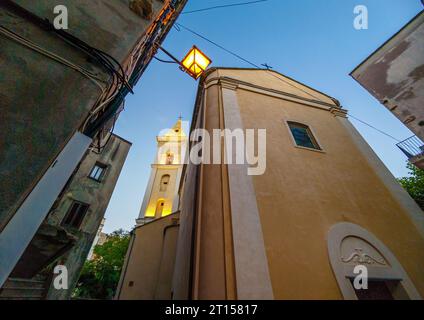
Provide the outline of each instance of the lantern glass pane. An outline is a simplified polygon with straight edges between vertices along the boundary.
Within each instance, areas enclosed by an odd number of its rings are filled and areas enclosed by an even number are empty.
[[[185,68],[190,69],[191,65],[192,66],[194,62],[194,51],[195,50],[191,51],[187,57],[186,57],[182,63]]]
[[[181,62],[183,66],[191,75],[197,79],[200,75],[204,72],[211,62],[211,60],[207,57],[198,49],[194,46],[183,60],[182,62]]]
[[[202,70],[206,70],[206,69],[210,63],[210,61],[207,57],[202,54],[197,50],[196,49],[196,54],[195,58],[196,63]]]

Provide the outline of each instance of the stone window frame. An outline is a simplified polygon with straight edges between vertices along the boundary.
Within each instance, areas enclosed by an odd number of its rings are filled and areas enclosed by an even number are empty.
[[[76,230],[80,230],[84,223],[85,218],[86,219],[90,209],[90,204],[78,200],[72,199],[71,198],[71,202],[65,215],[62,220],[60,225],[63,227],[74,229]],[[68,220],[75,205],[85,208],[84,212],[78,224],[79,225],[74,225],[71,223],[66,223],[66,220]]]
[[[97,182],[102,182],[105,177],[109,166],[106,164],[97,161],[92,168],[89,173],[88,178]],[[100,175],[97,179],[93,174],[96,168],[98,168],[102,170]]]
[[[345,300],[359,300],[351,283],[350,279],[356,276],[353,272],[354,265],[347,265],[343,260],[341,253],[341,246],[344,240],[349,237],[355,237],[367,243],[380,253],[387,263],[387,267],[379,267],[367,266],[369,279],[391,280],[398,281],[400,286],[397,295],[393,295],[395,299],[402,299],[421,300],[422,298],[409,277],[393,253],[375,236],[370,232],[358,225],[351,223],[343,222],[335,224],[331,227],[328,233],[327,244],[330,263],[340,289]]]
[[[312,126],[308,124],[298,120],[292,119],[283,119],[283,121],[289,133],[290,138],[294,146],[295,147],[301,149],[317,152],[322,153],[326,153],[320,141],[319,140],[317,135],[315,131]],[[290,127],[290,123],[298,124],[307,127],[313,139],[316,143],[319,149],[306,147],[298,145],[294,137]]]

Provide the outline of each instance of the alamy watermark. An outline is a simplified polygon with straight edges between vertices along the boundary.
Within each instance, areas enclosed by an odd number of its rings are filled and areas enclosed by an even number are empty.
[[[356,7],[355,5],[353,12],[355,16],[354,18],[353,25],[356,30],[367,30],[368,28],[368,18],[369,18],[367,6],[363,5],[357,5]]]
[[[367,30],[369,26],[368,21],[369,15],[367,6],[363,5],[356,5],[353,10],[354,16],[353,25],[356,30]],[[53,10],[55,17],[53,21],[54,27],[58,30],[67,30],[69,27],[69,21],[68,8],[64,5],[56,5]]]
[[[55,17],[53,21],[54,28],[58,30],[66,30],[69,28],[68,17],[68,10],[66,6],[62,5],[58,5],[54,7],[53,12],[55,15]]]
[[[187,140],[176,143],[172,138],[160,146],[157,156],[157,163],[163,163],[172,164],[175,159],[179,159],[178,163],[183,164],[191,163],[196,165],[203,164],[226,164],[245,165],[247,170],[247,175],[261,175],[265,173],[266,169],[266,129],[245,129],[238,128],[234,129],[214,129],[210,131],[203,129],[197,129],[193,130]],[[171,129],[164,129],[159,135],[159,137],[166,136]],[[188,122],[183,120],[183,127],[188,129]],[[189,152],[187,152],[189,142],[191,144]]]
[[[68,290],[69,286],[68,285],[68,270],[66,266],[64,265],[58,265],[54,267],[53,274],[54,272],[53,287],[57,290]]]
[[[356,265],[354,268],[353,273],[356,275],[353,281],[353,285],[356,290],[367,290],[368,288],[368,270],[366,266],[364,265]]]

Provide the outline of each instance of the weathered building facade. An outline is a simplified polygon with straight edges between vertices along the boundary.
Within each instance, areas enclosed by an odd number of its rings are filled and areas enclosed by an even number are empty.
[[[412,131],[417,135],[398,144],[399,148],[407,155],[411,162],[420,167],[424,168],[424,112],[423,108],[424,100],[424,11],[422,11],[401,30],[386,42],[352,72],[351,76],[356,80],[376,98]]]
[[[103,245],[107,239],[108,235],[102,231],[105,223],[105,219],[103,219],[98,229],[95,237],[93,242],[89,253],[87,257],[87,260],[92,260],[94,257],[94,250],[97,245]]]
[[[149,250],[148,239],[157,239],[166,225],[174,225],[173,231],[178,230],[175,249],[175,260],[166,265],[168,278],[172,272],[172,285],[167,287],[166,296],[176,299],[420,299],[424,294],[424,217],[421,210],[403,189],[348,120],[347,112],[335,99],[292,79],[270,70],[223,68],[212,68],[201,78],[192,124],[192,131],[199,128],[205,129],[212,135],[213,129],[266,129],[266,171],[261,175],[248,175],[249,164],[190,164],[184,166],[179,192],[180,203],[178,212],[173,221],[163,222],[163,226],[147,231],[144,243],[132,249]],[[158,298],[129,288],[137,282],[146,280],[134,272],[135,277],[121,284],[126,294],[121,299]],[[369,278],[369,290],[358,290],[353,287],[354,270],[359,264],[367,267]],[[137,265],[149,274],[164,269],[163,265],[145,259]],[[223,136],[221,154],[230,154],[230,142]],[[164,244],[168,247],[167,261],[174,255],[169,241]],[[192,141],[190,148],[195,147],[196,141]]]
[[[139,79],[184,6],[187,0],[106,0],[96,1],[74,0],[55,1],[1,0],[0,5],[0,107],[2,111],[0,141],[0,287],[5,281],[48,213],[50,208],[89,146],[102,146],[109,137],[109,132],[123,106],[123,100]],[[67,9],[68,29],[56,29],[52,22],[57,16],[56,9],[58,5]]]
[[[33,299],[37,298],[54,299],[69,299],[77,283],[81,270],[104,218],[105,212],[131,145],[132,144],[116,135],[112,135],[105,147],[98,154],[95,150],[88,151],[56,201],[49,213],[12,272],[9,279],[0,291],[0,298],[18,298]],[[61,265],[66,267],[68,278],[68,290],[57,290],[52,283],[55,276],[53,272],[56,265]],[[35,282],[39,284],[44,283],[37,291],[30,284]],[[19,282],[26,285],[27,291],[24,286],[16,286]]]

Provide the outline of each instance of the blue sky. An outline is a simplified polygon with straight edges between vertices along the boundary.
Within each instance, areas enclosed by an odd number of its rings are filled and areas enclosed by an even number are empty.
[[[266,62],[276,70],[338,99],[345,108],[353,115],[401,140],[413,134],[364,89],[348,75],[353,69],[384,42],[401,28],[423,8],[420,0],[271,0],[248,6],[219,9],[180,16],[178,22],[190,28],[259,65]],[[126,109],[121,115],[115,129],[116,133],[134,143],[125,164],[106,213],[105,233],[121,228],[129,230],[133,227],[140,208],[150,172],[150,165],[155,155],[156,145],[155,137],[160,131],[173,125],[180,114],[187,120],[191,119],[197,83],[172,64],[166,64],[153,60],[135,89],[135,95],[129,95],[126,102]],[[240,67],[251,67],[244,62],[186,31],[173,28],[162,46],[181,59],[194,43],[213,59],[213,66]],[[397,177],[407,175],[405,156],[397,149],[395,141],[351,118],[355,126],[393,174]],[[354,15],[353,10],[356,5],[366,5],[369,12],[369,29],[357,31],[353,26]],[[185,11],[212,6],[242,2],[246,0],[189,0]],[[157,57],[167,58],[160,52]]]

